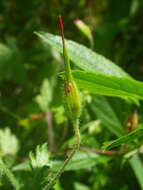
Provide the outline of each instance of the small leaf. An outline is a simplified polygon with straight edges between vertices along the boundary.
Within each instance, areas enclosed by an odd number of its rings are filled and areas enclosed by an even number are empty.
[[[54,116],[57,124],[59,125],[65,122],[67,119],[65,115],[65,111],[63,106],[60,106],[52,108],[53,113],[54,111]]]
[[[47,143],[44,144],[40,146],[39,144],[36,148],[35,154],[32,152],[29,153],[29,161],[30,165],[33,169],[36,168],[43,168],[41,167],[46,166],[50,167],[51,165],[50,159],[49,156],[50,158],[50,153],[48,152]]]
[[[10,154],[8,155],[14,155],[18,152],[19,148],[19,145],[18,140],[14,134],[12,134],[9,128],[4,128],[6,129],[1,130],[3,129],[0,129],[0,155],[3,156]]]
[[[90,39],[92,34],[91,35],[91,31],[89,27],[88,28],[88,24],[87,26],[83,21],[78,19],[79,20],[75,20],[75,22],[74,22],[77,28],[89,39]]]
[[[48,111],[50,104],[52,100],[52,89],[48,79],[44,79],[44,80],[40,89],[40,94],[36,96],[35,100],[38,104],[42,111],[46,112],[47,111]]]
[[[76,26],[85,37],[88,38],[89,42],[90,40],[91,46],[92,48],[94,45],[94,43],[92,33],[88,25],[86,24],[81,20],[77,19],[78,20],[74,20],[76,21],[74,22]]]

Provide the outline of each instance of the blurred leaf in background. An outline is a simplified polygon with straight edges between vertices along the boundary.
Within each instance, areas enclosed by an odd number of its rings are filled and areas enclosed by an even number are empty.
[[[19,147],[19,143],[17,137],[13,134],[11,132],[9,128],[8,127],[4,129],[2,129],[4,130],[0,129],[0,156],[12,155],[16,155],[17,151],[18,153]]]

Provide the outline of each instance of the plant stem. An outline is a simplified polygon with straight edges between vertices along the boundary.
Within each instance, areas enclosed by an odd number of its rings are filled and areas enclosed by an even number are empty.
[[[48,140],[49,148],[51,153],[55,153],[54,140],[53,128],[52,123],[52,113],[49,111],[45,113],[45,118],[48,128]]]
[[[74,128],[75,128],[75,132],[77,141],[77,145],[79,149],[80,143],[80,134],[78,121],[79,120],[75,121]]]
[[[63,172],[64,172],[65,168],[74,155],[77,150],[79,149],[80,145],[80,134],[78,125],[78,121],[77,121],[74,126],[75,128],[75,132],[77,140],[77,144],[75,146],[72,150],[70,154],[67,159],[66,159],[61,167],[58,171],[55,176],[50,182],[49,184],[45,186],[43,190],[51,190],[49,189],[53,187],[52,186],[56,183],[56,180],[60,177]]]
[[[64,162],[62,166],[56,174],[55,176],[51,181],[43,190],[50,190],[50,188],[52,188],[54,184],[55,184],[57,179],[60,177],[64,170],[67,165],[72,158],[78,148],[78,146],[76,145],[71,152],[69,156]]]
[[[86,147],[80,147],[80,150],[86,152],[92,152],[98,154],[112,156],[117,156],[115,155],[119,156],[117,155],[123,155],[127,152],[112,150],[99,150],[94,148]]]
[[[64,37],[64,32],[62,20],[60,15],[59,17],[59,22],[62,35],[63,50],[63,54],[65,66],[65,90],[66,100],[67,106],[69,110],[69,114],[73,123],[75,131],[76,139],[77,137],[77,142],[75,146],[68,157],[64,162],[60,169],[58,170],[56,174],[50,182],[50,183],[45,186],[43,190],[49,190],[56,182],[56,181],[64,171],[65,169],[65,168],[74,155],[77,150],[79,149],[80,143],[80,135],[78,123],[78,119],[80,115],[81,110],[80,97],[75,83],[74,82],[71,71],[70,64],[66,47]]]
[[[0,168],[5,174],[8,178],[12,185],[15,189],[15,190],[19,190],[20,188],[20,186],[18,182],[12,172],[8,169],[0,157]]]

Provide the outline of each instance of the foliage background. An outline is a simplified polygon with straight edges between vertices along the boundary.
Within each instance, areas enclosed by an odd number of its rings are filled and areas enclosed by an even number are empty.
[[[35,149],[38,144],[42,144],[48,141],[48,152],[44,153],[50,166],[50,159],[64,159],[64,155],[69,145],[74,144],[73,135],[74,135],[71,123],[68,121],[64,111],[62,97],[62,82],[58,77],[58,73],[63,70],[63,61],[61,56],[53,49],[43,45],[32,31],[44,30],[54,34],[60,34],[58,23],[58,15],[61,14],[64,22],[64,26],[66,33],[66,37],[90,47],[89,41],[77,28],[74,23],[75,19],[80,19],[86,23],[90,28],[92,32],[94,41],[94,50],[110,59],[129,73],[137,80],[143,80],[143,34],[143,0],[75,0],[70,1],[66,0],[30,0],[0,0],[0,155],[9,167],[13,170],[15,175],[20,182],[25,184],[24,189],[41,189],[48,172],[47,168],[39,173],[44,176],[38,176],[39,181],[37,183],[37,171],[27,171],[24,166],[20,169],[13,169],[28,160],[28,155],[30,151]],[[135,171],[130,165],[128,161],[123,163],[124,157],[120,156],[111,156],[99,155],[98,159],[88,156],[83,162],[79,159],[84,158],[85,154],[81,153],[69,171],[65,172],[58,183],[55,187],[56,190],[69,189],[67,190],[110,189],[129,190],[141,188],[138,182],[138,178]],[[104,142],[117,138],[114,131],[117,125],[124,126],[125,121],[132,112],[135,107],[131,104],[117,98],[106,98],[99,96],[92,96],[86,92],[83,92],[83,109],[81,118],[82,146],[85,147],[101,149]],[[12,188],[7,178],[1,174],[0,181],[0,189],[6,190]],[[143,113],[142,102],[138,108],[137,107],[140,125],[143,122],[142,117]],[[142,138],[138,141],[128,146],[138,148],[142,143]],[[140,171],[143,173],[143,166]],[[142,159],[142,154],[139,158]]]

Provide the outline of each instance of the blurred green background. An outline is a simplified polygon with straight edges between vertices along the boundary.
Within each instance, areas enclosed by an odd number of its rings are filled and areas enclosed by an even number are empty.
[[[63,70],[63,61],[61,56],[53,49],[42,44],[33,32],[42,30],[55,34],[60,35],[58,20],[58,14],[62,15],[65,31],[66,38],[73,40],[90,48],[90,43],[88,39],[78,28],[75,23],[78,18],[89,26],[93,36],[94,44],[93,48],[96,52],[101,54],[110,59],[129,73],[137,80],[143,80],[143,0],[137,0],[59,0],[0,0],[0,156],[12,167],[27,160],[29,151],[34,150],[37,145],[48,141],[50,155],[56,158],[64,158],[65,150],[68,144],[72,144],[73,130],[69,121],[67,121],[63,105],[62,81],[58,77],[59,72]],[[63,174],[59,183],[55,188],[57,190],[87,190],[91,189],[95,190],[108,189],[132,190],[136,190],[140,189],[135,175],[128,162],[121,168],[121,157],[108,157],[101,156],[98,162],[92,165],[91,168],[87,165],[84,169],[80,168],[75,171],[69,171]],[[100,149],[103,142],[116,138],[115,133],[110,127],[116,127],[116,122],[111,121],[116,114],[121,125],[124,125],[125,119],[132,111],[132,105],[127,103],[122,100],[115,98],[104,99],[104,97],[92,96],[83,91],[83,109],[81,119],[82,142],[83,146],[93,147]],[[10,184],[1,177],[0,190],[10,189]],[[30,174],[16,173],[19,179],[23,179],[23,174],[26,181],[30,180]],[[41,189],[37,186],[30,189]],[[142,112],[142,105],[138,111]],[[107,116],[106,120],[103,115]],[[141,114],[138,119],[141,119]]]

